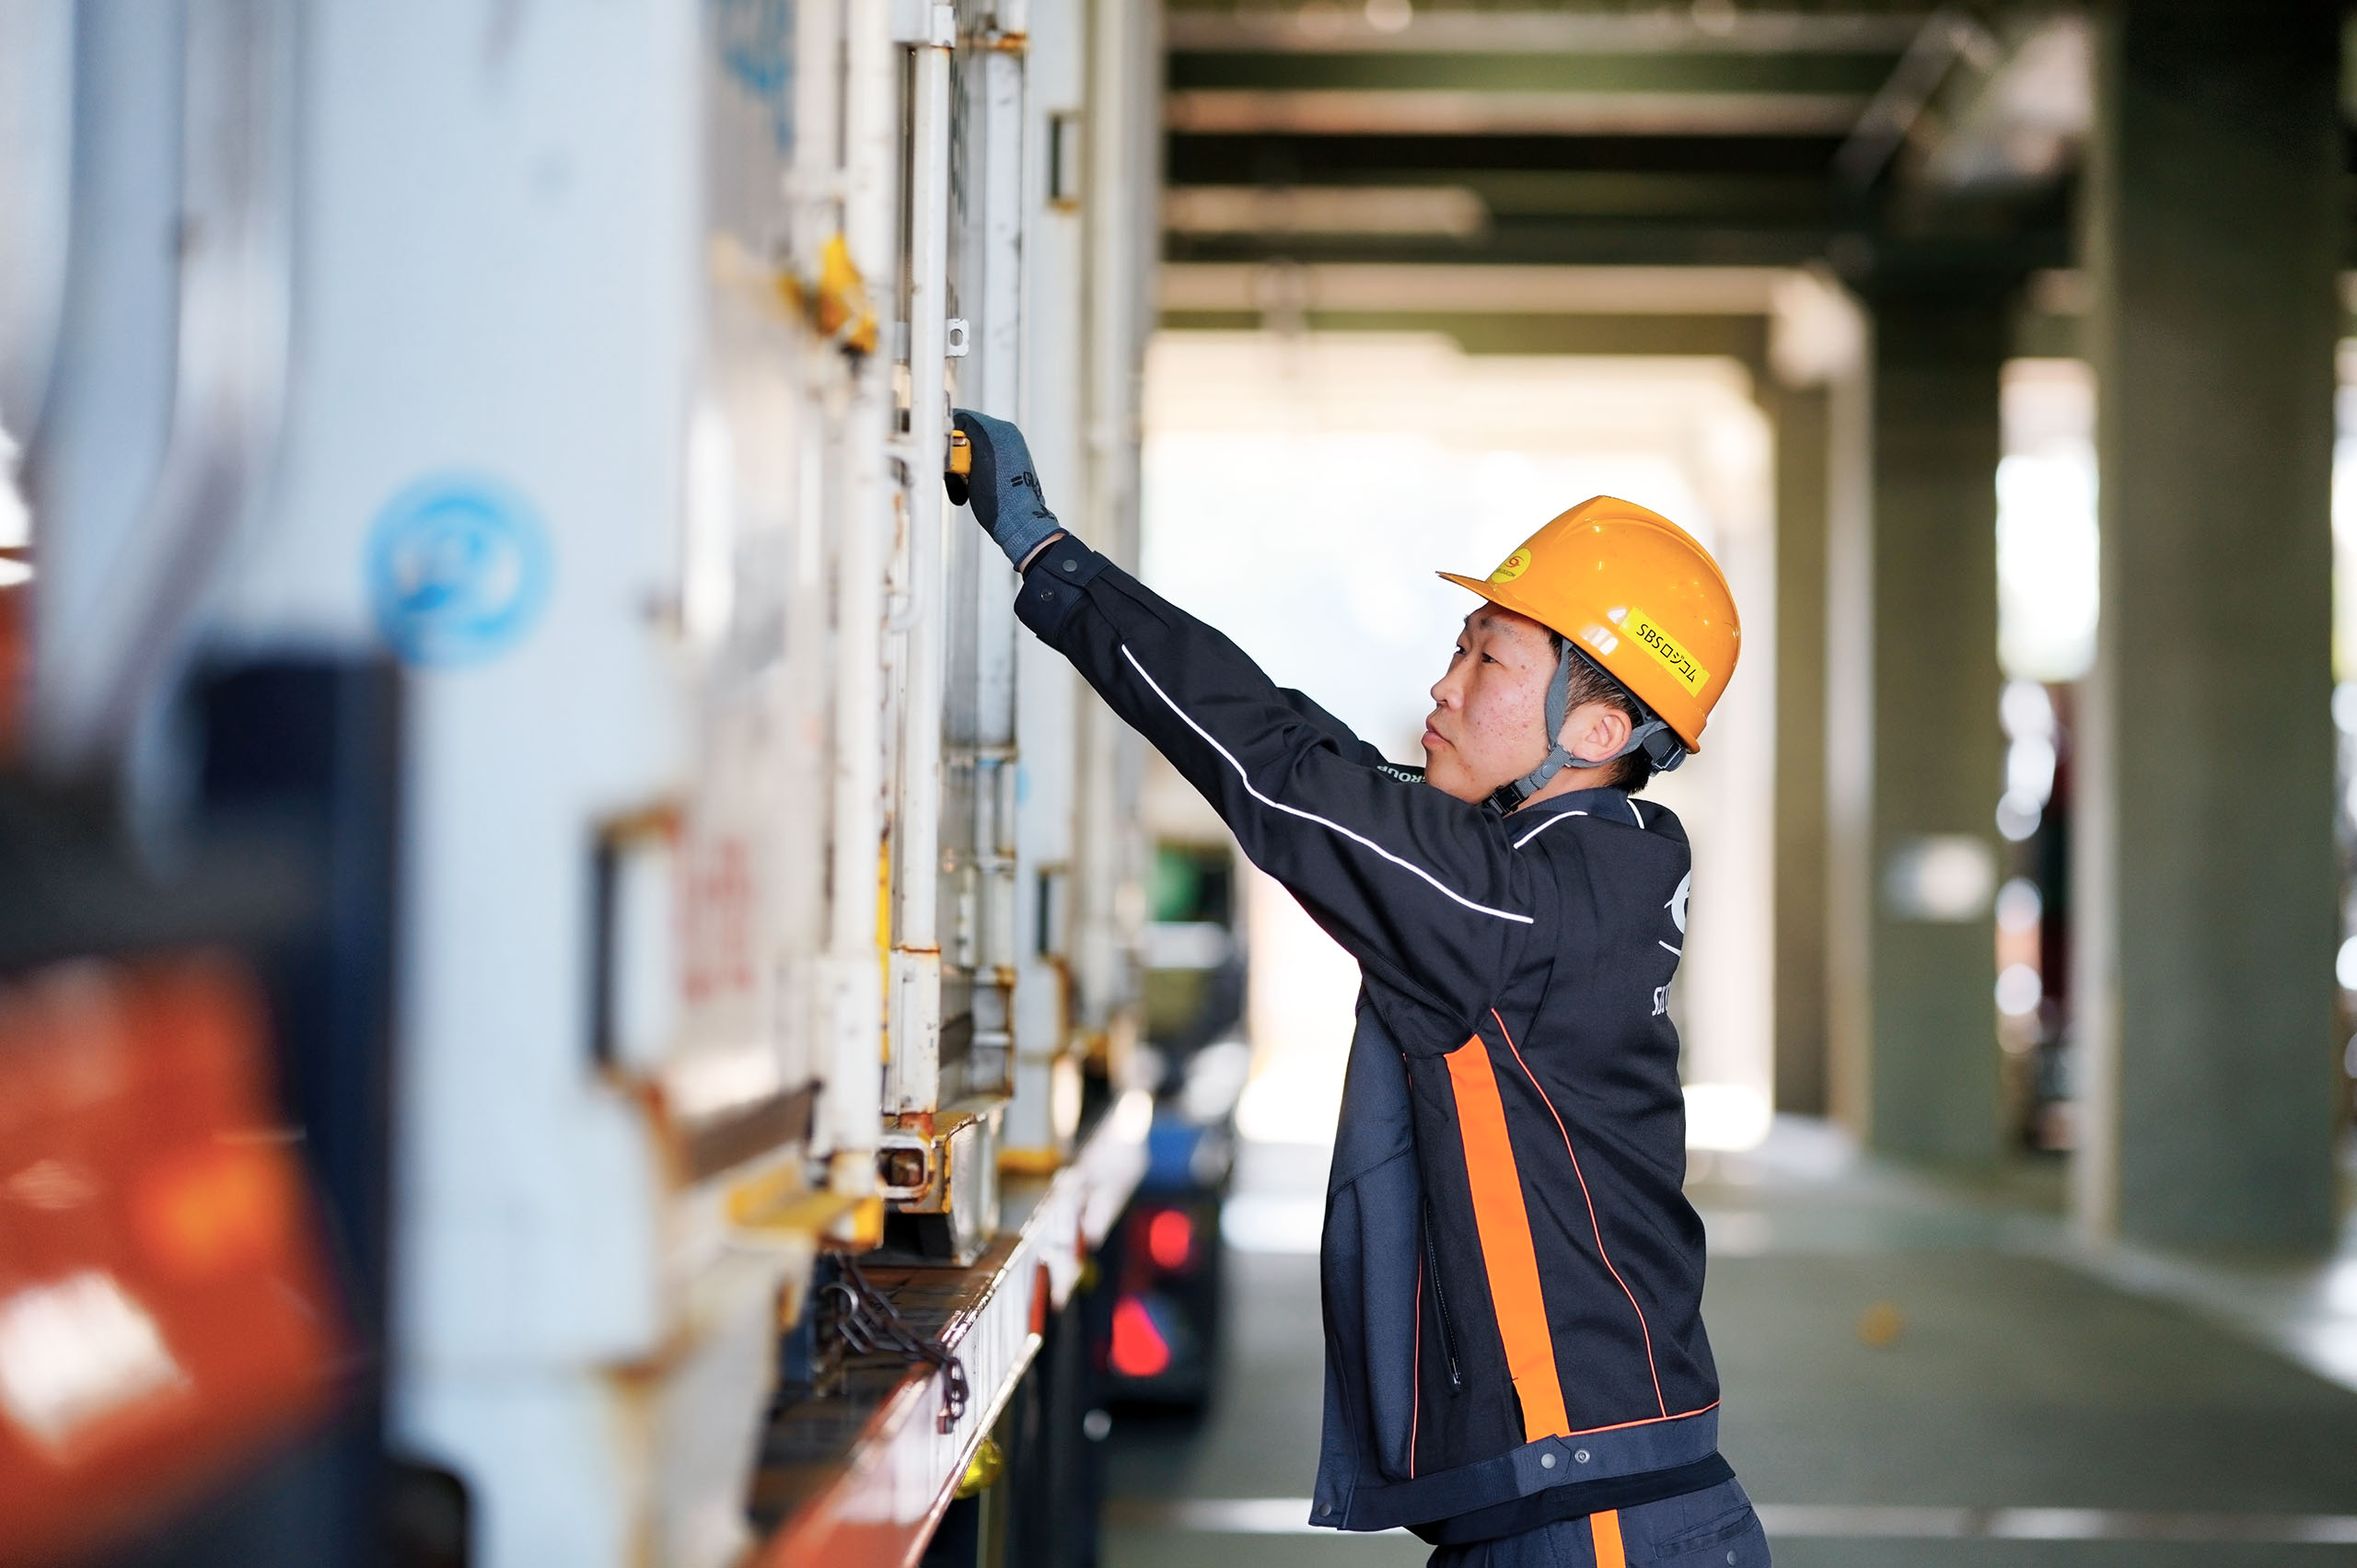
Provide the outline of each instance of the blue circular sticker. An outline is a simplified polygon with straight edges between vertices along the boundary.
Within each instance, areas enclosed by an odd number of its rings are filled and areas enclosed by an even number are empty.
[[[537,621],[548,597],[552,568],[549,540],[536,510],[521,495],[494,481],[475,475],[453,474],[428,478],[403,490],[379,513],[368,547],[369,585],[380,633],[405,662],[435,666],[464,666],[494,657],[520,640]]]

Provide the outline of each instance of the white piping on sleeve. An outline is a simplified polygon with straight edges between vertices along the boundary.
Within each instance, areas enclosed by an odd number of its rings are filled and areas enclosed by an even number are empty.
[[[1657,945],[1675,955],[1682,957],[1682,948],[1671,945],[1664,941],[1657,940]]]
[[[1630,805],[1636,825],[1642,830],[1644,826],[1642,815],[1634,800],[1629,799],[1625,802]]]
[[[1571,817],[1585,817],[1589,814],[1584,810],[1572,810],[1549,817],[1515,842],[1513,847],[1519,849],[1556,822]]]
[[[1475,912],[1526,924],[1536,924],[1531,916],[1485,906],[1464,896],[1445,885],[1429,872],[1338,823],[1269,797],[1253,786],[1242,763],[1170,698],[1123,644],[1120,652],[1156,696],[1222,757],[1237,774],[1248,795],[1271,808],[1326,828],[1359,844],[1416,876],[1453,901]]]

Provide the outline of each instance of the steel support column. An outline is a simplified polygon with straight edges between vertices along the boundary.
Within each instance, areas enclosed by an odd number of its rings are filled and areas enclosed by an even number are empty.
[[[2316,4],[2247,7],[2138,1],[2103,15],[2097,60],[2098,114],[2084,205],[2095,304],[2089,326],[2100,383],[2102,611],[2096,671],[2083,713],[2077,818],[2082,1114],[2076,1211],[2090,1230],[2156,1242],[2322,1246],[2333,1232],[2332,1023],[2338,858],[2333,833],[2330,504],[2338,270],[2344,233],[2338,8]]]
[[[1827,562],[1830,447],[1827,389],[1777,387],[1765,399],[1775,429],[1776,510],[1775,1025],[1773,1100],[1779,1111],[1821,1115],[1828,1109],[1826,722],[1827,718]]]
[[[1867,1138],[1875,1147],[1914,1157],[1968,1161],[1990,1158],[1998,1147],[1998,1066],[1993,995],[1994,807],[2001,791],[1993,479],[2000,455],[1999,378],[2006,337],[2003,296],[1992,288],[1880,289],[1874,297],[1872,601],[1870,1018],[1864,1106]]]

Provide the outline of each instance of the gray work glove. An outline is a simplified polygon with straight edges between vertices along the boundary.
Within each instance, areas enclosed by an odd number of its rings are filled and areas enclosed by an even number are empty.
[[[970,447],[970,475],[945,474],[946,488],[952,504],[970,505],[976,518],[1016,567],[1062,526],[1045,504],[1024,437],[1014,424],[962,409],[954,410],[954,427],[967,437]]]

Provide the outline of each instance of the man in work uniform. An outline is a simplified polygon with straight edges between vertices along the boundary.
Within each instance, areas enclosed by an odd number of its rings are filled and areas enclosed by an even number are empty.
[[[1704,1231],[1682,1192],[1685,1144],[1678,1042],[1664,1001],[1683,945],[1690,852],[1673,814],[1631,793],[1692,750],[1737,658],[1740,631],[1724,579],[1706,552],[1668,521],[1629,503],[1598,496],[1550,521],[1485,580],[1452,576],[1481,597],[1434,693],[1423,773],[1397,766],[1300,693],[1279,689],[1228,639],[1169,604],[1060,528],[1013,424],[958,411],[972,472],[949,485],[1022,572],[1017,613],[1205,796],[1254,864],[1280,881],[1360,964],[1364,981],[1329,1184],[1322,1253],[1328,1392],[1311,1523],[1358,1531],[1405,1526],[1436,1546],[1434,1564],[1768,1564],[1765,1536],[1716,1444],[1717,1376],[1701,1318]]]

